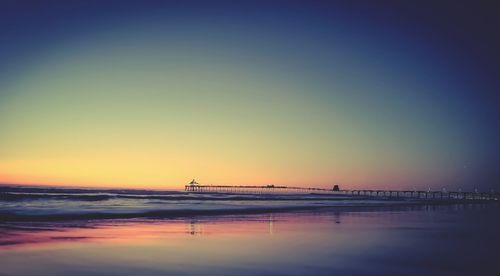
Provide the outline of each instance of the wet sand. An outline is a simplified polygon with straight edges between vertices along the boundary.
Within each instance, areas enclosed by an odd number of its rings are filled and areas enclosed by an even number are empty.
[[[421,275],[496,275],[500,244],[498,236],[500,208],[497,204],[470,204],[463,205],[392,207],[341,209],[331,208],[316,210],[275,213],[214,216],[197,216],[169,219],[84,220],[57,222],[4,222],[0,224],[0,265],[3,275],[163,275],[167,274],[184,275]]]

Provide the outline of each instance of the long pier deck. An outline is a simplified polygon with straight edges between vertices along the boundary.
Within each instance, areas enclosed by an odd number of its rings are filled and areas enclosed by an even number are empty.
[[[288,193],[318,193],[325,194],[346,195],[363,198],[379,198],[402,199],[406,198],[411,199],[444,200],[470,200],[481,201],[500,200],[500,193],[486,192],[472,192],[452,191],[448,192],[442,191],[419,191],[397,190],[337,190],[320,188],[294,187],[269,185],[259,186],[213,185],[185,185],[185,191],[199,193],[207,192],[214,193],[240,193],[263,194]]]

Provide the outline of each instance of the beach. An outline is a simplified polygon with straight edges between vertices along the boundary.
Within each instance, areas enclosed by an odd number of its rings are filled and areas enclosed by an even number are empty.
[[[109,191],[102,192],[99,200],[95,199],[96,191],[25,191],[24,196],[17,191],[18,198],[2,199],[1,203],[3,215],[0,225],[0,264],[3,275],[138,275],[303,275],[307,273],[318,275],[489,275],[496,270],[496,258],[500,252],[497,234],[500,224],[497,220],[500,210],[497,203],[449,204],[432,205],[426,204],[386,204],[378,202],[363,202],[341,199],[300,200],[288,199],[249,200],[247,195],[192,195],[181,193],[162,193],[172,199],[159,199],[157,194],[141,195],[142,199],[118,198]]]

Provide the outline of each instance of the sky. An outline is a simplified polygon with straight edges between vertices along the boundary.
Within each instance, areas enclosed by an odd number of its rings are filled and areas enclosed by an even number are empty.
[[[201,184],[262,185],[273,184],[310,187],[330,187],[337,183],[344,189],[500,189],[500,99],[498,70],[500,41],[498,6],[472,1],[95,1],[7,1],[0,2],[0,183],[136,188],[180,188],[195,177]]]

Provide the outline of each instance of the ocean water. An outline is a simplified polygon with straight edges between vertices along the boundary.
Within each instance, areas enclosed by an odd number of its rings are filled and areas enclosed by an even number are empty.
[[[498,275],[500,250],[500,207],[497,203],[428,205],[424,203],[377,201],[357,198],[327,197],[320,195],[251,195],[205,194],[201,195],[170,192],[14,188],[2,187],[0,231],[0,275]]]
[[[270,212],[297,210],[308,210],[335,206],[339,207],[346,206],[376,206],[406,204],[412,204],[416,202],[409,200],[378,200],[348,196],[340,194],[305,194],[283,193],[265,194],[203,193],[190,193],[178,191],[122,190],[43,188],[33,187],[0,186],[0,216],[5,221],[44,221],[88,219],[133,218],[148,217],[167,218],[196,215],[215,215]]]

